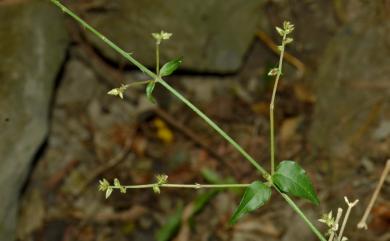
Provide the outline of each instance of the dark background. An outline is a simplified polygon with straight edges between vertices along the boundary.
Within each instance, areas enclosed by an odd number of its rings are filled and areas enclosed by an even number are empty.
[[[301,220],[275,192],[268,204],[231,227],[227,222],[242,196],[242,190],[211,191],[203,190],[163,189],[158,196],[148,189],[130,190],[125,195],[115,191],[107,201],[97,189],[98,180],[104,178],[112,182],[116,177],[124,184],[142,184],[155,182],[155,174],[166,173],[171,183],[207,183],[226,182],[249,183],[259,178],[254,168],[197,116],[161,86],[157,86],[154,94],[159,104],[153,105],[146,99],[144,85],[127,90],[124,100],[107,95],[108,91],[125,83],[147,80],[146,76],[50,3],[43,0],[1,0],[0,7],[0,241],[21,240],[53,241],[128,240],[235,240],[239,241],[260,240],[317,240]],[[390,2],[386,0],[300,0],[144,0],[85,0],[63,2],[94,27],[150,68],[154,69],[154,41],[150,33],[164,30],[173,33],[172,39],[161,44],[161,63],[183,55],[183,65],[167,81],[213,119],[265,167],[269,170],[269,104],[274,81],[266,75],[279,59],[274,47],[281,41],[274,28],[287,19],[295,25],[294,42],[288,46],[284,62],[284,70],[277,94],[276,113],[277,160],[294,160],[307,170],[321,201],[318,208],[301,199],[296,202],[324,233],[327,227],[317,221],[323,214],[341,207],[345,210],[344,196],[361,201],[352,211],[345,235],[351,240],[389,240],[390,214],[388,178],[370,215],[368,231],[355,229],[390,155]]]

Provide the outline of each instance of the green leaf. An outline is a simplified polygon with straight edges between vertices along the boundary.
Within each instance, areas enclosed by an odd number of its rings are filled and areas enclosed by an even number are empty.
[[[239,219],[249,212],[253,211],[266,203],[269,199],[271,195],[271,189],[267,186],[259,181],[255,181],[248,187],[247,187],[245,192],[239,205],[232,216],[230,220],[231,225],[232,224],[236,223]]]
[[[313,203],[317,205],[319,204],[319,200],[316,194],[313,186],[309,178],[306,174],[305,170],[299,166],[296,162],[292,161],[282,161],[277,167],[275,172],[272,177],[273,182],[281,191],[291,195],[304,198],[309,200]]]
[[[183,211],[183,207],[180,205],[175,213],[166,220],[164,224],[156,233],[156,240],[159,241],[169,241],[177,232],[181,224],[182,215]]]
[[[155,87],[155,83],[157,82],[154,81],[152,81],[148,83],[146,87],[146,95],[150,102],[151,101],[152,103],[156,103],[156,101],[154,97],[152,95],[153,91]]]
[[[280,36],[284,36],[285,32],[284,30],[279,27],[276,27],[276,29],[278,33]]]
[[[182,62],[182,60],[181,58],[177,58],[177,59],[170,61],[166,63],[161,67],[160,72],[160,76],[162,77],[170,75],[179,67]]]
[[[109,187],[108,187],[106,191],[105,199],[106,198],[107,200],[112,193],[113,192],[113,188]]]

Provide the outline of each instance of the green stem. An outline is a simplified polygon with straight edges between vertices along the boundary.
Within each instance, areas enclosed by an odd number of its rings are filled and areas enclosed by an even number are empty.
[[[199,116],[212,128],[226,140],[243,156],[267,179],[269,178],[269,174],[265,171],[265,169],[258,164],[239,144],[235,141],[212,120],[189,101],[166,82],[162,79],[160,78],[159,77],[158,82],[179,99],[185,104]]]
[[[169,91],[181,100],[185,104],[197,114],[208,124],[216,131],[233,146],[253,165],[258,169],[263,176],[269,177],[269,174],[236,142],[214,122],[195,106],[183,96],[161,78],[132,57],[131,55],[123,50],[118,46],[108,39],[95,29],[63,5],[57,0],[51,0],[54,4],[61,8],[61,10],[69,15],[77,21],[84,27],[96,35],[104,42],[136,66],[147,75],[156,80],[161,84]]]
[[[130,83],[125,85],[126,87],[127,88],[128,88],[140,85],[145,85],[151,82],[152,81],[154,80],[146,80],[144,81],[139,81]]]
[[[211,127],[216,131],[226,140],[238,151],[261,173],[265,179],[270,180],[270,176],[268,172],[257,163],[247,152],[215,123],[196,107],[183,96],[162,79],[139,62],[130,56],[131,54],[123,50],[96,30],[75,14],[70,10],[63,5],[57,0],[49,0],[54,4],[59,7],[62,11],[70,16],[82,25],[86,29],[87,29],[97,36],[110,47],[121,55],[137,67],[144,73],[149,76],[153,79],[157,79],[157,81],[178,98],[191,109],[197,114]],[[313,232],[318,236],[321,241],[326,241],[324,237],[321,234],[314,226],[305,216],[303,213],[295,204],[286,194],[282,193],[277,189],[287,202],[302,218],[308,225]],[[281,73],[279,73],[279,77],[276,79],[279,79]],[[272,155],[274,156],[274,152]]]
[[[302,211],[295,203],[287,194],[283,193],[275,186],[274,187],[286,201],[294,211],[296,211],[298,214],[308,226],[312,231],[318,238],[319,240],[323,241],[327,241],[323,235],[321,233],[312,223],[305,215]]]
[[[159,70],[160,72],[159,66],[159,62],[160,58],[159,54],[160,56],[159,51],[159,45],[160,45],[157,41],[156,46],[156,73],[158,77],[159,75]]]
[[[276,76],[274,85],[272,95],[270,106],[270,145],[271,171],[271,175],[275,174],[274,173],[275,167],[275,145],[274,116],[274,110],[276,94],[277,89],[279,80],[282,73],[282,66],[284,53],[285,45],[286,34],[283,35],[282,46],[279,61],[278,67],[278,71]]]
[[[152,188],[155,186],[170,188],[189,188],[193,189],[210,188],[245,188],[251,185],[249,184],[196,184],[162,184],[160,185],[156,183],[152,184],[134,185],[132,185],[122,186],[127,189],[135,189]],[[114,189],[118,189],[121,187],[112,186],[108,186]]]

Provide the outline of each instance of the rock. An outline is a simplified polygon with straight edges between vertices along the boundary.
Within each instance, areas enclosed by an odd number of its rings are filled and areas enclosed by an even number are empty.
[[[103,1],[102,6],[87,11],[85,17],[88,22],[125,50],[133,53],[134,57],[142,63],[153,67],[155,63],[155,51],[154,40],[151,36],[151,32],[167,31],[173,33],[173,37],[162,44],[161,58],[162,63],[184,55],[182,68],[194,71],[202,71],[223,73],[236,71],[240,66],[244,55],[252,41],[261,12],[261,7],[264,2],[263,0],[248,0],[244,1],[232,0],[187,1],[177,0],[141,1],[135,0],[121,0],[117,1]],[[123,58],[118,56],[99,39],[89,34],[89,38],[103,54],[113,60],[124,62]],[[106,11],[96,11],[103,7]]]
[[[15,237],[16,214],[18,209],[18,200],[19,194],[28,174],[32,159],[43,142],[48,130],[48,118],[50,101],[56,77],[64,59],[67,43],[67,36],[63,24],[62,13],[52,7],[48,1],[41,0],[11,3],[0,6],[0,52],[2,57],[0,61],[0,158],[0,196],[0,240],[13,241]]]
[[[348,24],[331,40],[319,65],[319,72],[314,84],[317,98],[313,124],[311,128],[310,141],[315,148],[327,155],[329,159],[352,157],[354,154],[360,155],[369,149],[368,143],[377,124],[390,119],[390,86],[389,82],[390,70],[389,60],[390,52],[390,35],[388,35],[390,28],[389,14],[381,1],[371,1],[368,6],[364,6],[367,10],[364,16],[360,16]]]

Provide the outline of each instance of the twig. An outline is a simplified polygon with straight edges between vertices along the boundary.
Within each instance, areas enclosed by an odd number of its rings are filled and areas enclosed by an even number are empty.
[[[329,241],[333,241],[334,239],[335,234],[338,229],[339,225],[339,222],[343,212],[344,211],[340,208],[338,208],[337,215],[335,221],[335,226],[334,231],[333,229],[328,240]]]
[[[348,206],[346,213],[344,217],[343,221],[338,237],[338,241],[342,241],[343,235],[344,230],[350,214],[351,209],[360,201],[358,200],[353,201],[355,202],[350,203],[347,197],[344,197],[345,201]]]
[[[168,184],[170,183],[162,184],[154,183],[152,184],[132,185],[125,185],[121,186],[127,189],[137,189],[152,188],[156,186],[157,184],[159,187],[172,188],[186,188],[192,189],[213,188],[245,188],[251,185],[252,184],[201,184],[197,183],[193,184]],[[109,188],[116,189],[120,189],[120,187],[114,186],[109,186]]]
[[[115,51],[140,69],[144,73],[153,79],[154,79],[173,95],[177,97],[182,102],[202,119],[215,131],[230,144],[249,162],[254,166],[257,170],[267,181],[271,181],[271,175],[246,151],[211,119],[175,89],[170,85],[131,56],[131,53],[125,51],[94,28],[57,0],[52,0],[50,1],[88,30],[99,38]],[[321,241],[326,241],[326,240],[319,230],[310,222],[299,208],[289,196],[283,193],[275,186],[275,189],[278,190],[290,206],[298,213],[308,226],[316,235]],[[106,197],[110,195],[110,193],[106,192]]]
[[[377,185],[373,194],[370,200],[369,204],[366,209],[362,218],[357,225],[357,226],[359,229],[363,229],[363,228],[367,230],[368,229],[367,224],[367,219],[370,212],[377,198],[382,187],[386,177],[389,172],[390,168],[390,159],[388,160],[387,161],[385,167],[381,175],[378,185]]]

